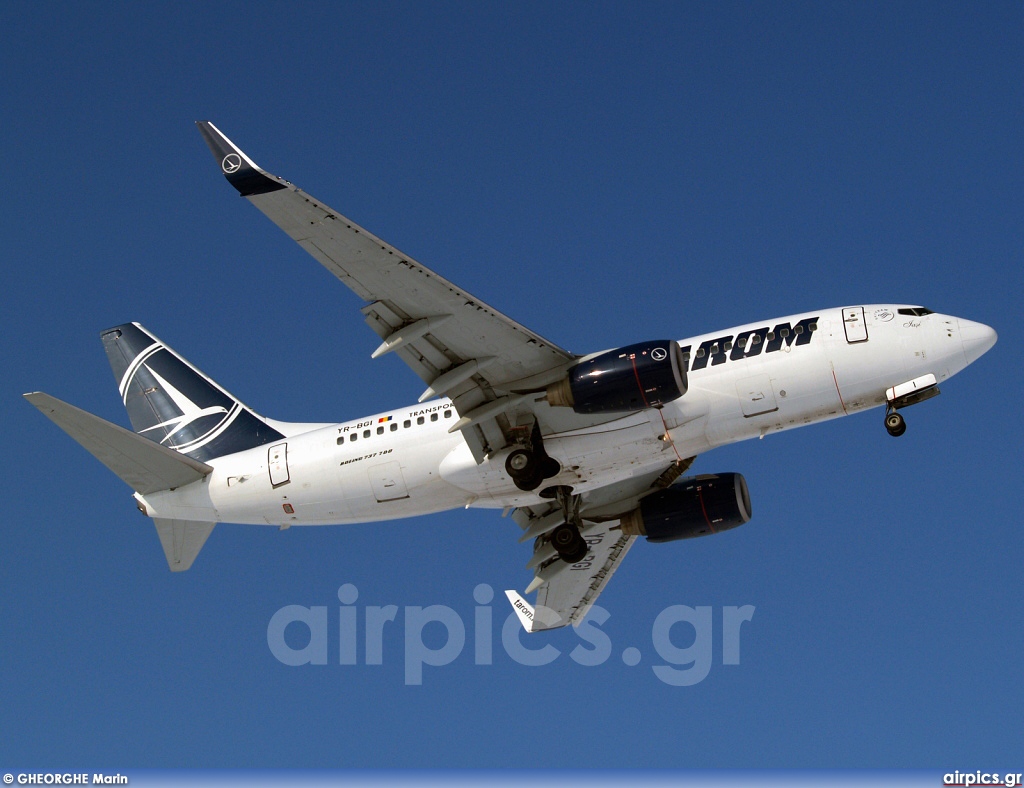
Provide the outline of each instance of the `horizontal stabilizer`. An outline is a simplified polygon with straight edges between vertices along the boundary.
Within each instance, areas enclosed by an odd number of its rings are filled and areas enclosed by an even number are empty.
[[[184,571],[189,569],[212,531],[215,523],[159,518],[154,518],[154,523],[171,571],[176,572]]]
[[[144,494],[180,487],[203,478],[214,470],[211,466],[186,456],[44,393],[36,392],[24,395],[26,399],[137,492]]]

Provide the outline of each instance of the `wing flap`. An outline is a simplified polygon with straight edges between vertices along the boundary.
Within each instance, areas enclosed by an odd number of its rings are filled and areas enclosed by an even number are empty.
[[[637,537],[624,535],[617,529],[618,521],[590,525],[582,534],[589,547],[587,555],[580,563],[569,565],[557,558],[553,562],[539,569],[535,580],[543,580],[537,589],[536,608],[544,608],[557,614],[559,621],[551,623],[538,616],[534,619],[532,631],[579,624],[603,590]]]
[[[460,360],[467,360],[482,355],[481,341],[496,343],[508,368],[494,377],[494,382],[515,380],[545,371],[573,359],[571,354],[531,331],[342,216],[309,199],[300,189],[291,188],[248,197],[251,202],[356,294],[367,301],[380,301],[394,313],[410,321],[450,313],[455,319],[434,333]],[[295,213],[304,213],[301,220],[296,220]]]
[[[682,463],[674,463],[666,469],[653,470],[627,480],[592,491],[584,496],[581,507],[582,535],[588,546],[587,554],[581,562],[569,565],[558,556],[547,535],[565,520],[557,506],[552,505],[542,508],[519,508],[511,516],[523,530],[521,541],[534,538],[534,552],[526,567],[533,570],[534,576],[525,593],[537,591],[535,612],[529,632],[578,624],[586,615],[606,586],[637,538],[620,531],[621,518],[636,508],[642,497],[665,486],[694,461],[692,457]]]
[[[24,394],[28,401],[136,491],[145,494],[179,487],[199,480],[213,471],[211,466],[186,456],[42,392]]]

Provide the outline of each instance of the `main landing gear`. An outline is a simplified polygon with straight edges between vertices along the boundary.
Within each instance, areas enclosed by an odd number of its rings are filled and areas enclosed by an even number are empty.
[[[906,423],[902,415],[900,414],[890,406],[887,410],[885,418],[885,425],[886,429],[891,436],[896,437],[903,435],[906,431]]]
[[[509,454],[505,463],[505,469],[517,487],[524,491],[531,491],[539,487],[544,480],[557,475],[561,469],[559,463],[548,456],[544,449],[539,427],[534,423],[528,447],[516,449]]]
[[[589,551],[589,547],[581,534],[582,521],[579,514],[581,496],[572,494],[572,487],[560,485],[553,488],[557,501],[562,508],[566,522],[554,529],[549,536],[550,542],[562,560],[570,564],[575,564],[584,559]]]

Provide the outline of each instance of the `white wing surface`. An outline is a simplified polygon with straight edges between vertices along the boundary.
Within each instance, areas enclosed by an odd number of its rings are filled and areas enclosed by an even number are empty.
[[[394,351],[428,386],[420,400],[443,395],[452,397],[461,420],[452,428],[462,429],[478,461],[488,452],[497,451],[509,443],[509,431],[517,407],[530,408],[520,397],[507,395],[519,387],[534,390],[558,379],[576,357],[491,307],[409,257],[287,181],[264,172],[211,123],[203,121],[197,124],[230,184],[368,304],[362,310],[368,324],[383,340],[373,357]]]
[[[512,516],[524,531],[522,541],[534,538],[534,553],[527,565],[535,574],[525,593],[537,592],[535,609],[530,610],[529,628],[511,593],[509,599],[524,625],[531,632],[577,624],[585,617],[638,537],[623,534],[620,528],[620,518],[635,509],[644,495],[669,485],[688,469],[695,458],[689,458],[660,470],[584,495],[581,509],[582,535],[588,546],[587,554],[581,561],[570,565],[561,559],[545,536],[564,521],[556,506],[520,508]]]

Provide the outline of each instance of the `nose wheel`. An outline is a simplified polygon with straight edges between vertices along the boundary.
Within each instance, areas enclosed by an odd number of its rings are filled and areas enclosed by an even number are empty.
[[[906,430],[906,423],[902,415],[895,411],[890,409],[885,416],[885,426],[888,433],[894,437],[898,437],[904,434]]]

